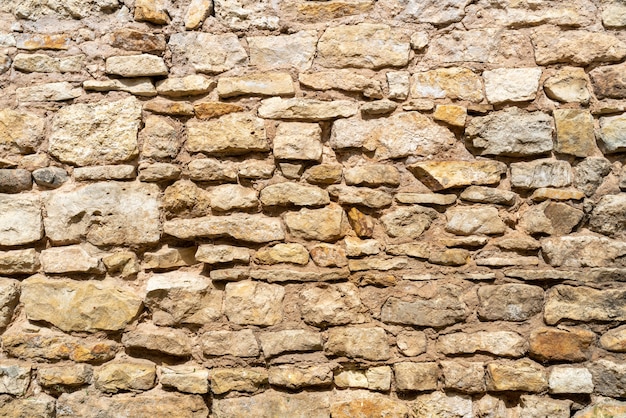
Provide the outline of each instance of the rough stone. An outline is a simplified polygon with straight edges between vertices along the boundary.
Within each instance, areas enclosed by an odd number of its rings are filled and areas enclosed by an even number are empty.
[[[497,104],[507,102],[518,102],[531,101],[535,99],[539,85],[539,80],[541,76],[542,72],[541,68],[515,68],[513,69],[502,68],[482,72],[485,83],[485,90],[487,99],[490,103]]]
[[[269,368],[269,383],[274,386],[284,387],[291,390],[307,387],[317,387],[330,386],[333,381],[332,367],[328,365],[298,366],[290,365],[281,365]]]
[[[236,35],[231,33],[225,34],[212,34],[201,32],[187,32],[171,34],[168,45],[172,53],[174,60],[183,60],[189,63],[197,72],[204,73],[220,73],[231,69],[246,63],[248,57],[246,52],[240,43]]]
[[[211,391],[215,394],[223,394],[231,391],[246,392],[256,392],[259,387],[268,382],[268,373],[266,369],[262,368],[215,368],[211,370],[210,380],[211,382]]]
[[[378,69],[386,67],[397,67],[407,65],[410,47],[408,37],[396,32],[389,25],[362,23],[354,26],[339,26],[328,28],[319,40],[316,63],[322,66],[333,68],[349,67]]]
[[[0,405],[0,412],[3,416],[20,418],[33,417],[50,418],[55,416],[55,399],[49,395],[43,394],[39,394],[34,396],[23,399],[16,399],[6,402],[2,402]]]
[[[441,365],[444,381],[444,387],[465,393],[480,393],[486,390],[484,363],[477,362],[455,361],[442,361]]]
[[[589,348],[594,341],[596,336],[593,332],[584,329],[568,328],[559,329],[551,328],[542,328],[531,331],[529,339],[530,345],[530,356],[544,362],[549,361],[561,361],[578,362],[587,360],[589,355]]]
[[[556,366],[551,369],[549,375],[549,392],[555,394],[565,394],[592,393],[594,388],[591,374],[588,369],[582,367]]]
[[[548,387],[548,382],[546,372],[544,368],[538,364],[528,359],[513,361],[503,361],[496,363],[488,363],[486,367],[487,373],[487,388],[491,391],[521,391],[534,393],[545,391]]]
[[[257,151],[269,151],[269,145],[266,138],[265,127],[262,120],[249,114],[241,113],[231,113],[214,120],[202,121],[193,119],[187,122],[187,140],[184,147],[191,152],[203,152],[209,154],[242,154]]]
[[[599,135],[602,142],[607,153],[614,153],[626,151],[626,135],[623,133],[626,128],[626,114],[622,114],[615,116],[603,117],[599,119],[600,123],[600,128]]]
[[[544,257],[549,264],[555,267],[603,267],[612,265],[616,258],[623,256],[626,252],[626,244],[621,241],[612,240],[605,237],[599,237],[591,235],[571,235],[561,237],[547,238],[542,241],[542,252]]]
[[[558,285],[546,291],[546,300],[544,310],[544,318],[547,324],[555,324],[564,319],[587,322],[590,321],[621,321],[626,315],[626,309],[622,302],[626,296],[625,292],[621,290],[598,290],[587,287],[575,287],[564,285]]]
[[[322,131],[318,124],[314,124],[297,122],[284,122],[279,125],[273,143],[273,152],[275,157],[279,159],[296,160],[307,160],[320,161],[322,154],[322,146],[321,139]]]
[[[74,179],[78,181],[121,180],[133,179],[136,177],[135,168],[133,165],[97,165],[99,166],[83,167],[76,167],[73,172]]]
[[[75,88],[74,85],[68,82],[56,82],[37,85],[30,87],[17,88],[16,93],[18,101],[23,102],[35,102],[58,101],[64,101],[74,99],[81,96],[83,92],[81,88]]]
[[[213,238],[227,236],[239,240],[258,243],[284,240],[285,236],[281,221],[277,218],[272,218],[259,214],[254,214],[250,215],[241,213],[237,213],[226,216],[209,216],[191,219],[177,219],[165,222],[163,228],[164,233],[181,239],[188,240],[202,237]],[[289,222],[286,222],[289,228]]]
[[[28,152],[37,148],[44,137],[45,120],[32,113],[18,110],[6,109],[0,110],[0,149],[12,152]]]
[[[543,297],[543,289],[537,286],[533,286],[522,284],[505,284],[494,286],[484,286],[478,289],[478,296],[480,305],[478,311],[480,318],[486,320],[524,321],[541,312]]]
[[[465,131],[467,136],[471,141],[474,147],[480,150],[481,155],[521,156],[543,154],[550,152],[553,147],[552,139],[553,121],[548,114],[541,112],[527,112],[516,107],[512,107],[501,111],[495,112],[487,116],[473,118],[468,124]]]
[[[540,65],[559,63],[567,63],[581,66],[585,66],[595,62],[617,62],[626,57],[626,44],[611,34],[607,33],[578,30],[559,31],[552,28],[538,29],[532,36],[535,52],[535,61]]]
[[[611,170],[611,164],[608,159],[601,157],[587,157],[577,165],[574,170],[574,181],[576,188],[582,190],[586,196],[590,196],[594,194]]]
[[[608,400],[604,399],[593,403],[589,406],[583,409],[574,415],[575,418],[599,418],[605,416],[618,416],[626,411],[626,403],[613,400]]]
[[[43,228],[41,210],[41,202],[38,196],[31,194],[21,194],[16,196],[5,194],[0,194],[0,213],[2,213],[0,220],[0,245],[7,246],[30,244],[43,238]]]
[[[460,198],[467,201],[481,203],[500,204],[510,206],[515,204],[518,196],[516,193],[510,191],[480,186],[470,186],[461,193]]]
[[[322,343],[321,334],[316,332],[304,330],[284,330],[282,331],[259,333],[259,339],[263,353],[267,357],[273,357],[284,353],[317,351],[322,349]]]
[[[572,182],[572,173],[571,166],[565,161],[545,159],[540,159],[529,162],[511,163],[511,182],[512,186],[524,189],[531,189],[545,187],[560,187],[569,186]]]
[[[601,336],[599,341],[601,346],[605,349],[610,351],[619,352],[626,352],[626,333],[623,327],[618,327],[610,330],[606,332]]]
[[[278,244],[272,247],[259,250],[255,255],[255,261],[261,264],[268,264],[289,263],[305,265],[309,262],[309,253],[303,245],[294,243],[289,243],[287,244]]]
[[[271,6],[271,3],[266,0],[254,1],[256,0],[238,0],[234,2],[227,0],[214,0],[214,5],[215,15],[220,23],[226,26],[232,30],[247,30],[258,29],[275,30],[279,29],[279,18],[275,15],[278,7],[277,5]]]
[[[626,64],[622,64],[598,67],[589,72],[594,92],[598,99],[604,99],[608,98],[619,99],[626,97],[626,78],[624,75],[624,70]]]
[[[31,173],[27,170],[17,168],[19,169],[0,169],[0,193],[8,193],[12,194],[30,190],[32,186],[32,182]]]
[[[144,110],[159,114],[174,116],[193,116],[195,111],[193,106],[190,102],[177,101],[173,101],[161,98],[157,98],[144,103]]]
[[[381,84],[376,80],[372,79],[372,75],[365,75],[349,70],[345,70],[327,71],[323,71],[311,73],[306,73],[300,74],[299,79],[300,84],[306,87],[316,90],[330,90],[334,89],[352,92],[360,92],[366,97],[381,99],[383,97]]]
[[[482,101],[484,97],[483,90],[483,83],[481,77],[469,69],[457,67],[440,69],[415,73],[412,78],[411,89],[411,97],[416,98],[424,98],[441,99],[445,98],[478,102]]]
[[[156,91],[161,95],[172,97],[182,97],[198,95],[208,93],[216,86],[216,82],[213,80],[201,75],[189,75],[189,76],[178,78],[168,78],[156,83]]]
[[[268,416],[288,416],[294,418],[329,418],[329,410],[330,402],[328,393],[318,392],[301,392],[296,394],[271,391],[266,391],[256,396],[231,398],[216,399],[213,404],[213,412],[216,418],[243,418],[248,417],[251,410],[262,411]]]
[[[150,389],[156,385],[156,368],[155,364],[147,361],[128,360],[116,361],[107,363],[94,371],[94,384],[96,388],[105,393],[116,393],[122,391],[142,391]]]
[[[226,283],[225,290],[224,308],[226,315],[231,322],[242,325],[250,325],[267,326],[274,325],[281,321],[283,314],[282,302],[285,294],[285,290],[282,286],[250,281],[244,281],[233,283]]]
[[[439,121],[443,122],[449,125],[457,127],[464,127],[466,122],[467,113],[467,109],[465,107],[454,105],[437,105],[433,114],[433,119]]]
[[[17,306],[20,292],[20,285],[18,281],[5,278],[0,278],[0,329],[6,328],[10,323],[12,319],[15,307]]]
[[[336,199],[340,205],[358,205],[373,208],[383,208],[391,205],[393,201],[392,195],[380,190],[375,190],[368,188],[353,187],[340,185],[331,185],[327,189],[331,196]]]
[[[626,366],[624,363],[613,361],[609,359],[600,359],[590,364],[588,368],[591,372],[594,386],[594,392],[604,396],[615,397],[623,397],[626,392],[626,382],[624,378],[624,374],[626,370]]]
[[[406,238],[418,238],[431,224],[437,217],[437,213],[434,209],[417,206],[411,207],[399,207],[392,211],[382,216],[380,220],[387,234],[393,237]]]
[[[432,393],[418,396],[413,406],[413,410],[417,416],[431,416],[439,414],[443,417],[468,417],[472,416],[472,399],[466,396],[453,394],[445,394],[441,392],[434,392]]]
[[[174,180],[178,179],[183,171],[176,165],[167,163],[156,163],[152,164],[148,163],[141,163],[139,166],[139,172],[138,179],[142,182],[160,182]]]
[[[528,346],[526,339],[514,332],[506,331],[480,331],[472,333],[467,333],[459,332],[450,334],[442,335],[438,338],[438,350],[445,354],[460,354],[489,353],[497,356],[510,357],[521,357],[527,352]]]
[[[74,365],[50,366],[39,367],[37,371],[37,379],[42,386],[55,388],[64,387],[79,387],[90,383],[92,376],[92,367],[84,364],[72,364]]]
[[[345,267],[348,263],[345,250],[339,246],[327,244],[320,244],[313,246],[310,250],[310,255],[315,264],[321,267]]]
[[[240,357],[256,357],[260,353],[258,344],[252,331],[250,330],[243,330],[239,331],[210,331],[202,335],[201,340],[203,353],[207,356],[221,356],[228,355]]]
[[[403,355],[410,357],[417,356],[425,352],[427,348],[427,339],[425,333],[420,331],[405,331],[397,335],[396,343],[399,350]]]
[[[252,96],[291,96],[295,94],[293,81],[289,73],[279,72],[275,73],[256,73],[238,77],[220,77],[217,86],[217,92],[220,98],[226,98],[249,95]]]
[[[159,381],[164,388],[172,388],[180,392],[198,394],[206,394],[209,390],[209,371],[198,366],[190,366],[186,365],[176,366],[160,366],[160,376]]]
[[[587,77],[584,69],[573,67],[564,67],[559,70],[552,76],[546,79],[543,86],[547,96],[552,99],[565,103],[574,102],[585,104],[589,102],[591,96],[588,87]]]
[[[119,251],[103,257],[102,260],[109,274],[115,275],[118,274],[123,278],[129,278],[137,274],[140,270],[138,259],[135,253],[131,251]]]
[[[284,221],[291,235],[298,238],[332,242],[337,240],[344,236],[347,228],[348,228],[346,216],[340,206],[331,205],[322,209],[302,209],[298,212],[289,212],[284,215]]]
[[[466,236],[476,234],[496,235],[503,234],[506,230],[506,226],[498,214],[498,209],[491,207],[477,207],[451,208],[446,212],[447,222],[445,229],[449,232],[459,235]]]
[[[386,332],[381,328],[342,327],[344,328],[331,328],[328,332],[328,339],[325,344],[324,348],[327,353],[334,356],[344,356],[352,358],[358,358],[375,361],[389,359],[391,355]]]
[[[357,113],[358,107],[356,102],[346,100],[324,101],[313,99],[298,98],[286,99],[278,97],[273,97],[262,101],[258,111],[259,116],[263,118],[270,119],[300,120],[305,121],[320,121],[353,116]]]
[[[304,174],[304,178],[307,182],[315,184],[332,184],[341,182],[343,168],[341,164],[318,164],[320,165],[315,165],[307,170]]]
[[[151,324],[142,323],[130,333],[125,333],[122,337],[122,344],[127,348],[133,350],[144,350],[161,353],[166,355],[178,357],[187,357],[191,355],[192,348],[187,333],[180,329],[167,328],[157,327]]]
[[[85,90],[89,90],[101,92],[116,91],[121,91],[130,93],[139,96],[152,97],[157,95],[157,92],[149,77],[138,77],[140,78],[111,79],[102,81],[96,80],[86,80],[82,83]]]
[[[25,393],[29,385],[31,376],[31,365],[26,363],[19,362],[8,360],[2,360],[0,363],[0,394],[8,394],[18,396],[23,396]]]
[[[208,244],[199,246],[195,255],[195,260],[209,264],[213,264],[237,262],[248,263],[250,260],[250,250],[246,248],[226,245],[219,245]]]
[[[247,188],[236,184],[231,185],[227,184],[223,184],[215,187],[209,193],[210,204],[213,210],[220,211],[228,211],[234,209],[249,209],[258,207],[257,191],[251,188]]]
[[[315,54],[318,37],[316,31],[302,31],[291,35],[269,36],[253,36],[247,37],[248,44],[250,49],[250,64],[262,70],[267,70],[279,68],[295,68],[301,71],[308,69],[311,65]]]
[[[219,102],[201,102],[193,105],[195,116],[199,119],[208,119],[215,118],[231,113],[240,112],[244,110],[243,107],[236,104]]]
[[[299,206],[320,206],[329,204],[330,200],[328,192],[316,186],[290,182],[283,182],[267,186],[260,191],[260,201],[265,206],[286,206],[290,205]]]
[[[212,13],[213,9],[213,0],[192,0],[187,9],[185,13],[184,21],[186,29],[191,30],[196,29],[201,26],[207,17]]]
[[[164,0],[135,0],[134,18],[138,21],[144,21],[160,25],[168,24],[170,20]]]
[[[141,77],[160,76],[168,74],[168,70],[162,58],[149,54],[144,54],[140,55],[116,56],[111,57],[106,60],[106,73],[126,77]]]
[[[373,255],[378,254],[381,250],[381,244],[377,240],[373,239],[364,240],[354,237],[346,237],[344,240],[346,248],[346,253],[348,257],[359,257],[365,255]]]
[[[112,32],[110,35],[110,43],[113,47],[131,51],[151,53],[157,53],[165,50],[166,46],[165,36],[162,34],[155,34],[126,28],[122,28]]]
[[[561,153],[581,157],[585,157],[593,154],[596,149],[593,118],[590,112],[584,110],[572,109],[555,109],[553,113],[556,125],[556,139],[555,151]]]
[[[419,180],[434,191],[438,191],[447,189],[473,185],[495,184],[500,181],[500,176],[506,172],[506,165],[502,163],[494,161],[435,161],[433,162],[421,162],[410,165],[407,167],[415,176]]]
[[[92,256],[89,252],[86,247],[78,245],[59,247],[46,249],[41,252],[40,259],[42,270],[46,273],[52,274],[67,273],[102,273],[104,269],[99,257]]]
[[[557,400],[549,398],[545,398],[534,395],[522,395],[520,398],[520,417],[537,417],[541,416],[559,418],[566,418],[570,417],[570,408],[572,404],[572,401],[566,400]]]
[[[51,189],[60,187],[63,184],[69,179],[67,172],[63,169],[59,167],[47,167],[38,169],[32,172],[33,179],[37,185],[42,187]]]
[[[344,173],[344,177],[347,185],[358,185],[372,187],[384,186],[397,187],[400,183],[400,173],[394,166],[381,164],[369,164],[347,169]]]
[[[576,200],[581,200],[585,197],[585,193],[579,190],[573,188],[567,189],[538,188],[532,193],[531,198],[534,201],[539,201],[539,202],[547,200],[561,201]]]
[[[439,365],[435,362],[400,362],[393,365],[394,372],[396,380],[396,386],[398,391],[429,391],[437,389],[437,384],[440,374]]]
[[[307,323],[317,326],[341,325],[362,323],[366,321],[365,308],[360,299],[357,287],[351,283],[340,283],[329,285],[318,285],[306,288],[300,294],[300,309],[303,320]]]

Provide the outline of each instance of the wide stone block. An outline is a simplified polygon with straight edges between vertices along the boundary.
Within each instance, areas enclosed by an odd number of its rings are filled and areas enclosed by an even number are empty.
[[[23,303],[26,316],[30,321],[46,321],[67,332],[72,331],[95,332],[102,330],[107,331],[117,331],[122,329],[136,317],[142,306],[142,298],[135,292],[108,281],[99,282],[91,281],[84,282],[65,279],[48,279],[38,275],[23,281],[20,302]]]
[[[482,185],[495,184],[499,183],[501,175],[505,173],[507,168],[505,164],[497,161],[481,161],[444,161],[418,162],[407,167],[415,176],[419,180],[434,191],[439,191],[447,189],[475,185]]]
[[[310,73],[303,73],[299,75],[299,81],[301,85],[316,90],[340,90],[352,92],[361,92],[365,97],[376,98],[383,98],[381,83],[374,79],[372,74],[357,73],[352,70],[336,70],[334,71],[322,71]]]
[[[265,70],[280,68],[295,68],[301,71],[308,69],[311,65],[315,54],[318,37],[316,31],[301,31],[294,34],[274,36],[251,36],[247,37],[248,44],[250,49],[250,64],[260,69]]]
[[[505,285],[484,286],[480,287],[478,291],[479,304],[478,313],[480,318],[484,320],[524,321],[541,312],[544,292],[541,287],[522,284],[503,284]]]
[[[45,120],[33,113],[5,108],[0,111],[0,149],[15,153],[34,151],[44,138]]]
[[[209,216],[200,218],[188,219],[177,219],[164,222],[163,232],[178,238],[187,240],[204,237],[209,238],[216,238],[225,236],[244,241],[259,243],[284,240],[285,236],[280,218],[272,218],[259,214],[251,215],[238,213],[233,215],[223,216]]]
[[[416,98],[442,99],[444,98],[480,102],[484,99],[482,78],[469,69],[460,67],[447,68],[415,73],[412,77],[411,84],[411,97]]]
[[[289,212],[284,215],[285,223],[290,233],[295,237],[305,239],[309,239],[323,241],[335,241],[344,236],[349,227],[346,216],[341,207],[335,205],[331,205],[322,209],[302,209],[298,212]]]
[[[264,121],[247,113],[232,113],[213,120],[203,121],[192,119],[186,123],[187,134],[186,149],[191,152],[202,152],[208,154],[241,154],[258,151],[268,151],[270,148],[266,136]]]
[[[61,244],[79,242],[82,238],[95,245],[126,245],[156,243],[160,236],[160,223],[157,197],[159,193],[158,185],[135,183],[102,182],[67,191],[55,191],[48,196],[45,202],[46,215],[44,219],[46,234],[53,242]]]
[[[423,232],[429,228],[432,223],[437,217],[437,212],[433,209],[415,205],[406,207],[398,207],[382,216],[380,220],[387,234],[392,237],[403,238],[410,238],[417,239]]]
[[[352,327],[342,327],[340,328],[331,328],[328,332],[328,339],[325,344],[324,348],[327,353],[334,356],[344,356],[352,358],[359,358],[372,361],[389,359],[391,356],[387,335],[384,329],[377,327],[370,328]]]
[[[608,98],[617,99],[623,99],[626,95],[626,77],[624,74],[624,70],[626,67],[626,63],[598,67],[590,71],[589,75],[591,79],[594,91],[598,99],[604,99]]]
[[[592,235],[568,235],[568,236],[548,238],[542,240],[542,253],[548,264],[554,267],[572,267],[576,268],[585,267],[605,267],[613,265],[616,259],[626,254],[626,243],[622,241],[614,240],[604,237],[600,237]]]
[[[330,410],[329,412],[330,401],[328,392],[304,392],[295,394],[279,392],[269,390],[260,394],[248,397],[235,397],[231,398],[215,399],[213,403],[213,413],[216,418],[248,418],[250,415],[250,411],[257,411],[259,416],[264,418],[277,417],[306,418],[330,418]]]
[[[94,372],[94,384],[96,388],[105,393],[116,393],[122,391],[144,391],[150,389],[156,385],[156,365],[148,361],[127,360],[129,361],[116,361],[110,362],[98,368]]]
[[[590,346],[594,343],[596,336],[593,332],[584,329],[570,328],[559,329],[553,328],[542,328],[531,331],[530,338],[530,356],[541,361],[561,361],[578,362],[588,360]]]
[[[626,148],[626,114],[619,115],[599,118],[600,124],[599,136],[607,153],[612,153],[623,152]]]
[[[280,73],[259,73],[236,77],[220,77],[218,81],[217,88],[218,95],[222,98],[227,98],[239,96],[290,96],[295,94],[293,81],[289,73]]]
[[[263,188],[260,193],[260,201],[265,206],[322,206],[330,203],[330,198],[328,192],[316,186],[292,182],[283,182],[269,185]]]
[[[564,285],[557,285],[546,292],[546,301],[544,311],[544,318],[547,324],[555,324],[564,319],[584,322],[599,321],[622,321],[626,320],[626,291],[617,289],[613,290],[599,290],[587,287],[576,287]]]
[[[610,359],[599,359],[588,366],[589,370],[591,373],[594,386],[594,392],[602,396],[623,398],[626,393],[626,364]]]
[[[504,361],[491,363],[487,364],[487,386],[489,391],[521,391],[534,393],[545,391],[548,387],[548,383],[546,370],[539,364],[527,359],[513,361]]]
[[[204,394],[209,393],[209,371],[197,365],[185,365],[176,366],[160,366],[160,376],[159,381],[164,388],[171,388],[183,393]]]
[[[357,287],[351,283],[337,283],[339,284],[319,285],[308,287],[300,292],[300,309],[303,320],[307,323],[317,326],[341,325],[361,323],[366,321],[366,309],[359,296]]]
[[[16,196],[4,194],[0,194],[0,212],[2,215],[0,218],[0,245],[6,246],[21,245],[28,244],[40,240],[43,236],[43,227],[41,209],[41,202],[39,196],[30,194],[21,194]]]
[[[502,68],[482,72],[485,83],[485,89],[488,102],[495,104],[507,102],[518,102],[531,101],[535,99],[539,85],[539,80],[541,76],[542,72],[541,68],[517,68],[511,69]]]
[[[173,63],[183,62],[190,64],[197,72],[204,73],[220,73],[245,64],[248,57],[246,52],[240,43],[237,36],[233,33],[221,34],[211,34],[203,32],[186,32],[171,34],[168,45],[173,54]]]
[[[127,349],[134,350],[145,350],[149,352],[155,352],[170,356],[179,357],[189,357],[191,354],[193,338],[187,334],[184,330],[180,329],[158,327],[147,323],[143,323],[130,333],[125,333],[122,337],[122,343]]]
[[[266,119],[278,119],[308,121],[321,121],[342,118],[346,118],[355,115],[358,110],[358,106],[357,102],[346,100],[323,101],[314,99],[301,98],[283,99],[279,97],[273,97],[262,101],[258,111],[259,116]]]
[[[571,109],[555,109],[553,113],[556,125],[556,140],[555,151],[560,153],[582,157],[586,157],[594,154],[597,148],[594,130],[594,119],[590,112],[585,110]]]
[[[532,36],[535,52],[535,58],[538,65],[561,63],[569,63],[579,66],[586,66],[594,62],[617,62],[626,57],[626,44],[612,34],[601,32],[591,32],[580,30],[574,30],[560,31],[553,28],[538,29]]]
[[[528,344],[525,338],[516,333],[508,331],[480,331],[472,333],[465,333],[459,332],[439,336],[437,345],[438,350],[445,354],[460,354],[489,353],[497,356],[512,357],[520,357],[524,355],[528,348]]]
[[[270,326],[279,323],[283,317],[283,308],[282,304],[285,293],[285,289],[279,285],[270,284],[252,281],[243,281],[237,282],[227,283],[225,287],[224,309],[226,315],[231,322],[241,325],[247,325]]]
[[[465,207],[451,208],[446,213],[447,223],[445,227],[446,231],[454,234],[467,236],[477,234],[496,235],[503,234],[506,230],[506,225],[499,216],[497,208],[492,207],[474,206],[472,207]]]
[[[106,73],[126,77],[141,77],[160,76],[168,74],[168,69],[163,59],[157,56],[149,54],[144,54],[140,55],[114,56],[106,59]]]
[[[427,391],[436,390],[440,374],[439,365],[435,362],[402,362],[394,364],[393,368],[396,380],[397,389],[402,392],[407,391]]]
[[[92,256],[85,247],[78,245],[73,246],[49,248],[42,251],[40,258],[42,269],[45,273],[59,274],[60,273],[100,273],[104,272],[104,268],[101,262],[100,258]]]
[[[530,189],[546,187],[562,187],[569,186],[573,180],[572,170],[570,164],[566,161],[545,159],[533,160],[535,161],[514,163],[510,164],[511,170],[511,186],[525,189]]]
[[[308,387],[319,387],[330,386],[333,382],[332,365],[320,365],[307,366],[293,365],[281,365],[269,368],[269,383],[274,386],[283,387],[292,390]]]
[[[17,396],[23,396],[25,393],[30,383],[31,375],[31,364],[9,360],[2,360],[0,363],[0,394],[7,394]]]
[[[310,160],[317,161],[321,160],[323,147],[321,141],[322,131],[319,124],[295,122],[285,122],[279,124],[273,142],[273,151],[275,158],[289,160]]]
[[[259,355],[259,347],[255,337],[251,330],[243,330],[239,331],[209,331],[202,335],[201,339],[203,352],[207,356],[219,356],[230,355],[240,357],[255,357]]]
[[[549,375],[549,393],[558,394],[592,393],[594,389],[592,378],[592,375],[588,369],[583,367],[558,366],[551,368]]]
[[[239,367],[235,368],[213,368],[210,375],[211,387],[211,392],[218,395],[232,391],[243,392],[256,392],[260,387],[268,382],[268,371],[264,368],[244,368]]]

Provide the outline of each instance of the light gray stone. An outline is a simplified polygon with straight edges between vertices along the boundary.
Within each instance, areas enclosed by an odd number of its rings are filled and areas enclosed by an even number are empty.
[[[246,52],[240,43],[236,35],[232,33],[224,34],[212,34],[201,32],[188,32],[184,33],[177,33],[170,36],[168,46],[172,52],[174,63],[181,62],[185,62],[191,65],[197,72],[204,73],[220,73],[241,65],[245,64],[248,57]]]
[[[36,102],[59,101],[64,101],[73,99],[79,97],[83,94],[83,90],[80,88],[75,88],[74,85],[68,82],[55,82],[28,87],[16,88],[16,94],[19,102]]]
[[[567,161],[561,161],[546,159],[540,159],[529,162],[511,163],[511,182],[512,186],[524,189],[530,189],[546,187],[562,187],[569,186],[572,182],[573,178],[571,166]]]
[[[266,70],[280,68],[295,68],[301,71],[308,69],[312,64],[316,49],[318,38],[316,31],[301,31],[290,35],[268,36],[253,36],[247,37],[248,44],[250,49],[250,64],[261,70]]]
[[[446,212],[447,222],[445,229],[449,232],[459,235],[466,235],[481,234],[494,235],[503,234],[506,230],[506,226],[498,214],[498,210],[493,207],[487,207],[476,206],[472,207],[465,207],[451,208]]]
[[[43,228],[41,208],[41,202],[39,196],[31,194],[10,195],[6,194],[0,194],[0,212],[2,215],[0,218],[0,245],[8,246],[29,244],[39,240],[43,237]]]
[[[614,262],[616,258],[621,257],[626,254],[626,243],[622,241],[614,240],[604,237],[600,237],[592,235],[577,234],[560,237],[547,238],[542,241],[542,252],[544,257],[549,264],[555,267],[600,267],[611,266]]]
[[[614,153],[621,152],[626,150],[626,125],[626,114],[619,115],[599,118],[600,124],[600,128],[599,135],[605,148],[607,153]]]
[[[539,85],[539,80],[541,76],[542,72],[541,68],[515,68],[513,69],[501,68],[493,70],[484,71],[483,76],[485,83],[485,90],[487,99],[490,103],[497,104],[507,102],[518,102],[531,101],[535,99]]]
[[[249,325],[268,326],[275,325],[282,320],[283,314],[282,302],[285,294],[285,290],[283,286],[252,281],[240,281],[242,282],[227,283],[225,288],[224,311],[230,322],[241,325]]]

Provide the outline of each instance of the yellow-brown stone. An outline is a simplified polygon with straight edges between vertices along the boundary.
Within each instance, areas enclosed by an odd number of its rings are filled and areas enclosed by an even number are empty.
[[[437,105],[432,117],[436,120],[441,121],[449,125],[459,127],[464,127],[467,116],[467,109],[461,106],[453,105]]]
[[[201,102],[193,105],[195,116],[199,119],[208,119],[215,118],[231,113],[236,112],[240,112],[244,110],[244,108],[238,105],[229,103],[215,102]]]

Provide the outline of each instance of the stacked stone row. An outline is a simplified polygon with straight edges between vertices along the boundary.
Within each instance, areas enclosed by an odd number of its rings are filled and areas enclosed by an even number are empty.
[[[626,292],[620,284],[626,279],[626,169],[621,160],[626,150],[626,67],[625,8],[621,3],[561,2],[533,9],[517,5],[503,10],[482,2],[352,1],[249,2],[195,0],[182,2],[96,0],[63,6],[15,1],[0,5],[0,334],[0,416],[76,417],[81,416],[246,417],[250,416],[591,417],[624,413],[626,390]]]

